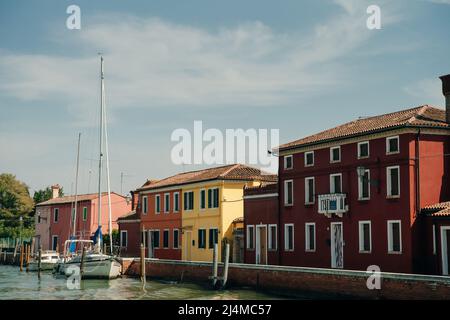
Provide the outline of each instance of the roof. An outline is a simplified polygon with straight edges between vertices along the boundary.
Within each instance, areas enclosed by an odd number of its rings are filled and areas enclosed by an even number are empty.
[[[285,150],[302,146],[307,145],[325,142],[331,140],[346,138],[381,131],[404,127],[423,127],[450,128],[450,124],[446,123],[445,118],[445,110],[426,105],[417,107],[413,108],[376,116],[358,119],[330,129],[279,146],[279,150]]]
[[[426,206],[420,211],[427,216],[442,217],[450,216],[450,201],[446,201],[448,202],[441,202]]]
[[[37,204],[35,205],[38,206],[53,205],[58,204],[71,203],[75,201],[75,197],[76,196],[72,195],[70,196],[66,196],[54,198]],[[92,193],[90,194],[77,195],[77,201],[89,201],[98,198],[98,193]],[[111,194],[115,194],[121,197],[126,198],[126,197],[121,195],[114,192],[111,192]],[[101,196],[104,196],[108,194],[107,192],[103,192]]]
[[[135,211],[137,210],[134,210],[118,218],[117,221],[118,223],[131,220],[138,220],[140,219],[139,214]]]
[[[181,185],[204,181],[217,180],[245,180],[250,181],[254,180],[265,181],[276,181],[277,179],[276,175],[267,173],[259,169],[241,164],[232,164],[234,165],[229,165],[182,173],[162,179],[143,187],[139,188],[138,191],[156,189],[165,187]]]
[[[247,187],[244,190],[244,196],[255,195],[278,193],[278,184],[276,183],[264,183],[259,186],[255,186]]]

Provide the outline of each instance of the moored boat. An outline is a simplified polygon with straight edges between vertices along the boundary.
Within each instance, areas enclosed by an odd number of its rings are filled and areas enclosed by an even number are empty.
[[[41,262],[40,269],[45,271],[48,270],[53,270],[56,264],[58,263],[59,259],[59,255],[56,251],[52,251],[48,250],[50,251],[43,251],[41,255]],[[28,268],[29,271],[38,271],[39,260],[38,262],[39,257],[35,256],[29,263]]]

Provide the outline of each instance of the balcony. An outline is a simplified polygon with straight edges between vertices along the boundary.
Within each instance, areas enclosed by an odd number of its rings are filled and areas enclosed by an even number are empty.
[[[342,217],[344,213],[348,211],[348,207],[346,204],[346,194],[342,193],[335,193],[333,194],[324,194],[318,195],[318,213],[326,215],[329,219],[334,214],[340,217]]]

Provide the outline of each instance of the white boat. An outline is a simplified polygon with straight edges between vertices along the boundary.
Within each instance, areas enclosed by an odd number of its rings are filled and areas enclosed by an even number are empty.
[[[43,270],[53,270],[55,266],[59,261],[59,254],[55,251],[43,251],[41,255],[41,265],[40,269]],[[29,271],[38,271],[38,256],[35,256],[31,262],[30,260],[28,267]]]
[[[122,268],[121,264],[115,257],[108,255],[100,253],[90,252],[85,255],[81,277],[85,279],[93,278],[96,279],[114,279],[118,277],[121,273]],[[64,272],[66,276],[71,276],[75,269],[72,269],[71,266],[81,267],[81,255],[78,255],[65,263],[64,268]]]

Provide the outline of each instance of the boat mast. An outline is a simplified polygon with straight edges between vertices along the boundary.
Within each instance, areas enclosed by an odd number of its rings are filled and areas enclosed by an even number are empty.
[[[77,212],[77,207],[78,195],[77,190],[78,192],[77,186],[78,186],[79,166],[79,159],[80,149],[81,131],[78,136],[77,158],[76,165],[76,170],[75,189],[74,213],[73,222],[73,237],[77,236],[76,235],[76,230]]]
[[[110,179],[109,160],[109,155],[108,138],[107,121],[106,108],[106,104],[105,93],[103,92],[104,101],[103,104],[104,125],[105,143],[106,162],[107,180],[108,203],[109,222],[108,229],[110,249],[110,254],[113,255],[113,251],[112,230],[112,220],[111,197]]]
[[[103,121],[104,87],[104,76],[103,61],[103,57],[101,54],[101,68],[100,72],[101,78],[101,88],[100,101],[101,99],[100,108],[100,118],[99,151],[99,161],[98,184],[98,226],[100,229],[101,225],[101,187],[102,165],[102,159],[103,155],[102,151],[103,133]],[[101,236],[99,233],[97,241],[98,247],[98,251],[101,252],[102,248],[100,241]]]

